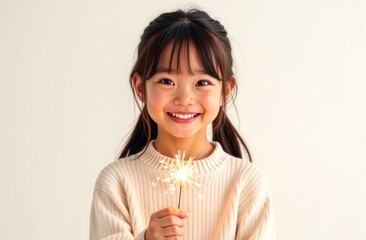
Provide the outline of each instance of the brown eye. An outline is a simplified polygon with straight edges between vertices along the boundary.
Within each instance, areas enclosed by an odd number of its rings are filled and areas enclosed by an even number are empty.
[[[199,80],[196,84],[196,86],[207,86],[212,84],[207,80]]]
[[[162,79],[161,80],[160,78],[159,83],[166,85],[174,85],[174,82],[172,80],[165,78]]]

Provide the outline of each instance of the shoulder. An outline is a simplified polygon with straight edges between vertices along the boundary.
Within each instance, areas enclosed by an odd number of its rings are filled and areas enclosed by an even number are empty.
[[[95,191],[110,192],[115,190],[121,188],[124,183],[128,177],[130,171],[135,171],[136,166],[139,162],[139,159],[137,155],[134,155],[119,159],[109,164],[103,168],[99,174],[95,183]]]
[[[259,175],[263,174],[259,168],[256,165],[249,161],[249,157],[245,156],[243,158],[239,158],[231,155],[225,152],[224,153],[226,156],[225,166],[229,168],[234,169],[237,174],[238,174],[243,178],[251,178],[259,174]]]
[[[250,162],[248,158],[241,159],[227,154],[227,166],[231,169],[232,173],[236,174],[238,182],[240,186],[242,194],[246,195],[250,194],[258,196],[263,195],[262,197],[266,198],[271,196],[271,191],[267,179],[263,170],[254,163]]]

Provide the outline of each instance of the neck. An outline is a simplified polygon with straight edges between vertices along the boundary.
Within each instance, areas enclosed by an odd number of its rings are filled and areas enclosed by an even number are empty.
[[[172,140],[165,140],[158,137],[154,144],[155,149],[162,154],[169,157],[174,158],[178,151],[182,152],[185,151],[186,161],[190,157],[194,157],[195,160],[202,159],[207,157],[213,152],[214,148],[210,142],[206,138],[198,140],[196,139],[188,139],[186,138],[182,139],[176,138]]]

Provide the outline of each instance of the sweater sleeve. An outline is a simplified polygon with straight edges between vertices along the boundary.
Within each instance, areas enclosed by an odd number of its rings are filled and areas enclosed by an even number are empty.
[[[241,194],[240,199],[238,217],[238,221],[236,239],[239,240],[275,240],[275,224],[272,198],[269,186],[262,172],[257,170],[257,171],[252,172],[251,177],[246,184]]]
[[[103,171],[96,182],[91,209],[90,222],[90,240],[143,240],[145,231],[134,233],[131,221],[126,193],[118,182],[112,177],[107,174]]]

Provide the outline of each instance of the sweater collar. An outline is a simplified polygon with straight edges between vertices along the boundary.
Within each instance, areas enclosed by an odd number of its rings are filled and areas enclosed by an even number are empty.
[[[203,174],[215,171],[217,169],[224,163],[228,155],[223,150],[219,142],[212,142],[213,146],[214,146],[214,150],[211,155],[205,158],[192,161],[192,166],[194,166],[198,174]],[[154,141],[151,141],[148,146],[146,150],[140,158],[146,165],[158,171],[164,171],[163,164],[159,161],[165,161],[166,163],[173,164],[175,159],[163,155],[156,150],[153,145]],[[187,155],[185,161],[190,157]]]

